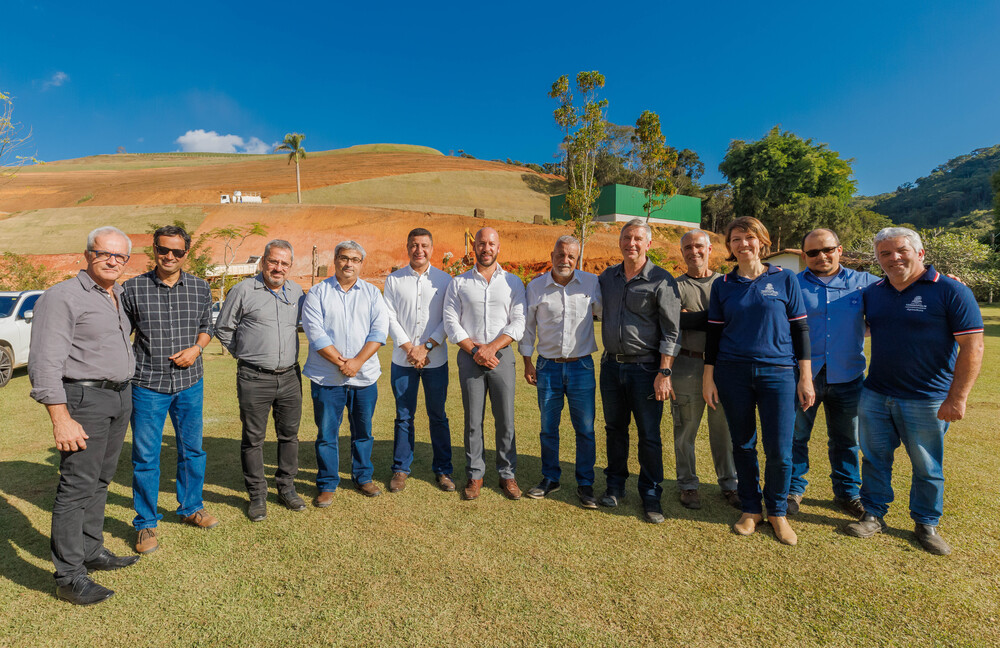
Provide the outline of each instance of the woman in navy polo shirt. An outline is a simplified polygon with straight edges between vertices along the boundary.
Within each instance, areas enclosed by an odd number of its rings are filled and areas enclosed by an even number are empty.
[[[722,402],[730,429],[743,515],[732,528],[741,535],[751,535],[764,520],[764,507],[777,538],[784,544],[795,545],[798,539],[786,519],[787,498],[792,470],[792,446],[796,401],[806,410],[814,401],[807,317],[797,278],[792,271],[761,262],[761,255],[770,245],[769,233],[760,221],[751,217],[741,217],[728,224],[725,233],[726,247],[738,263],[737,268],[713,284],[710,297],[703,392],[706,401],[711,408]],[[755,408],[761,420],[761,437],[766,459],[762,509],[759,467],[756,446],[757,438]]]

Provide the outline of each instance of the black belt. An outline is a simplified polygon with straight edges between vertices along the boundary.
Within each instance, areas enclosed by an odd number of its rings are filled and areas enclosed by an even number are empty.
[[[264,368],[243,360],[238,360],[238,367],[244,367],[262,373],[274,375],[282,375],[294,369],[298,366],[297,364],[284,368],[280,368],[273,370]]]
[[[704,352],[697,352],[691,351],[684,349],[679,350],[679,355],[680,355],[697,359],[702,360],[704,359]]]
[[[614,354],[605,352],[603,359],[606,361],[610,360],[620,363],[644,363],[659,362],[660,358],[659,355],[648,354],[642,355]]]
[[[562,357],[558,358],[543,358],[550,362],[560,363],[570,363],[575,362],[581,359],[581,357]]]
[[[76,379],[64,378],[62,382],[101,389],[111,390],[117,392],[122,392],[128,387],[131,382],[130,380],[119,382],[104,380]]]

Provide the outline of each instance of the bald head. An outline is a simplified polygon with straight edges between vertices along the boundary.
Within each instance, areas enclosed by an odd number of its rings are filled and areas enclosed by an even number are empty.
[[[803,240],[802,248],[807,268],[815,275],[819,277],[832,276],[840,272],[841,267],[840,262],[842,248],[836,233],[831,230],[823,228],[813,230],[806,235]]]
[[[802,247],[803,251],[807,249],[807,245],[812,237],[819,237],[825,240],[828,236],[834,243],[834,245],[840,245],[840,241],[838,236],[833,230],[825,228],[816,228],[805,235],[803,239]]]
[[[482,270],[490,268],[496,263],[500,245],[498,232],[493,227],[483,227],[475,233],[474,242],[474,249],[477,265]]]

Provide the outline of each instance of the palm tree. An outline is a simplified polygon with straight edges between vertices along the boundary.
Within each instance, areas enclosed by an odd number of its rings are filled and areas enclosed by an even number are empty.
[[[294,159],[296,170],[296,180],[297,202],[301,204],[301,191],[299,167],[299,158],[306,158],[306,150],[302,148],[301,143],[305,138],[305,134],[295,133],[287,133],[284,138],[283,143],[279,145],[275,148],[275,152],[280,151],[289,151],[288,158],[290,164]]]

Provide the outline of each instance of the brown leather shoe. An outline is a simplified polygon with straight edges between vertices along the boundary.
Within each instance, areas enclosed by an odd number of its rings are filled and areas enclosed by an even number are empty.
[[[331,490],[326,492],[320,492],[313,502],[313,506],[320,508],[325,508],[331,506],[334,494]]]
[[[182,518],[182,522],[204,529],[211,529],[218,525],[220,521],[203,508],[189,515]]]
[[[456,490],[456,486],[451,476],[447,474],[438,474],[436,477],[436,481],[440,488],[442,490],[446,492],[453,492]]]
[[[408,474],[404,472],[395,472],[390,481],[388,490],[392,493],[399,492],[405,489],[406,481],[408,477]]]
[[[741,501],[738,494],[737,490],[722,490],[722,496],[725,501],[731,506],[737,509],[741,509]]]
[[[797,535],[792,529],[785,516],[771,516],[767,519],[771,525],[778,540],[783,544],[793,546],[797,544]]]
[[[140,530],[139,529],[137,541],[135,546],[137,553],[146,554],[153,552],[158,548],[158,541],[156,537],[156,528],[145,528]]]
[[[464,499],[471,500],[478,498],[481,489],[483,485],[483,479],[469,479],[463,491]]]
[[[754,514],[744,512],[739,520],[733,526],[733,530],[738,534],[744,536],[752,535],[756,531],[757,527],[763,523],[764,518],[762,514]]]
[[[364,495],[367,497],[378,497],[381,493],[380,489],[371,481],[361,484],[356,484],[357,489]]]
[[[521,498],[521,491],[519,488],[515,478],[501,478],[499,481],[500,487],[505,497],[512,500],[517,500]]]
[[[699,491],[696,489],[681,489],[679,498],[680,502],[685,508],[692,509],[700,509],[702,506]]]

